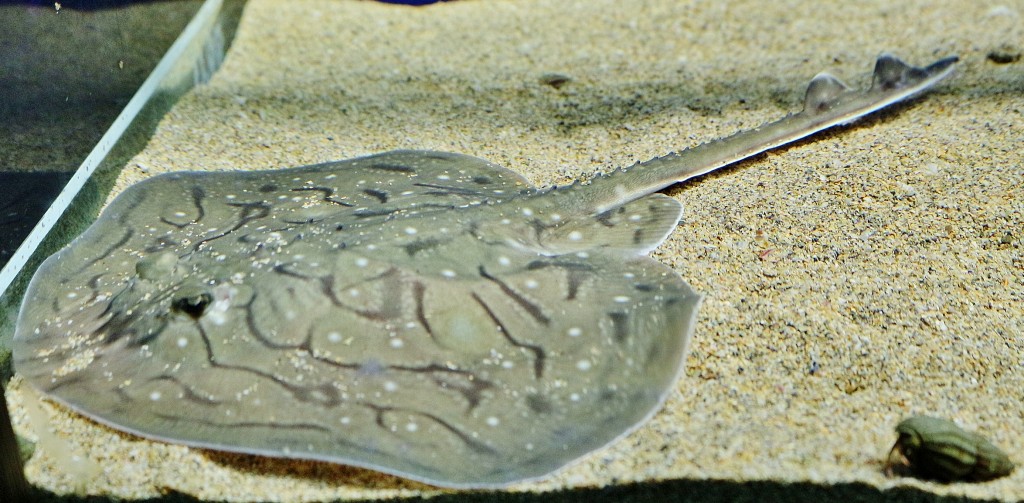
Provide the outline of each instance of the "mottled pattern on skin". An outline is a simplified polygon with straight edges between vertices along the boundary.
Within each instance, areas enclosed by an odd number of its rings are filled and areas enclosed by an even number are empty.
[[[540,191],[511,171],[472,156],[428,151],[400,151],[300,168],[260,172],[178,173],[155,177],[125,190],[84,234],[43,264],[32,281],[19,320],[14,349],[17,371],[47,395],[108,425],[147,437],[224,450],[348,463],[450,487],[493,487],[543,476],[635,429],[655,412],[677,381],[701,298],[672,270],[645,256],[672,232],[683,212],[679,201],[654,191],[757,153],[851,120],[924,90],[949,74],[955,57],[918,69],[885,55],[876,64],[874,86],[859,93],[824,73],[809,85],[804,111],[762,127],[568,187]]]

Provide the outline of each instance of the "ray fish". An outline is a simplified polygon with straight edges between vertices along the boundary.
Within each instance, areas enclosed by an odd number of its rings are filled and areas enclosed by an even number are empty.
[[[661,405],[679,378],[701,298],[675,271],[646,256],[680,223],[682,203],[656,191],[756,154],[855,119],[926,90],[951,73],[956,58],[945,58],[921,69],[884,54],[877,60],[871,88],[857,92],[829,74],[819,74],[808,85],[802,111],[763,126],[567,186],[539,190],[517,173],[476,157],[433,151],[397,151],[310,166],[259,172],[179,172],[152,177],[123,191],[84,234],[45,261],[32,278],[19,315],[12,351],[17,372],[48,397],[105,425],[151,439],[227,451],[345,463],[445,487],[496,487],[543,477],[640,427]]]

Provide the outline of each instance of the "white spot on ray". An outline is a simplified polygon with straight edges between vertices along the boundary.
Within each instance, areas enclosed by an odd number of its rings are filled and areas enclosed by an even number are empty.
[[[537,281],[533,279],[528,279],[524,282],[524,286],[528,289],[536,289],[539,285]]]
[[[364,257],[360,257],[355,260],[355,265],[358,267],[365,267],[369,264],[369,260]]]
[[[592,365],[592,363],[588,360],[581,360],[576,363],[576,368],[582,371],[585,371],[590,369]]]
[[[620,296],[616,296],[612,299],[617,303],[627,303],[631,301],[630,297],[622,295],[618,295]]]
[[[572,327],[567,330],[567,335],[571,337],[577,337],[581,335],[582,334],[582,330],[578,327]]]
[[[445,269],[441,271],[441,275],[447,278],[452,278],[456,277],[456,275],[455,271],[449,269]]]
[[[418,230],[416,228],[412,227],[405,227],[404,232],[408,235],[413,235],[417,234]]]
[[[398,388],[398,384],[392,381],[386,381],[383,386],[384,390],[388,392],[392,392],[396,391]]]
[[[568,234],[568,239],[572,241],[581,241],[583,238],[583,234],[579,231],[573,231]]]
[[[162,395],[160,391],[152,391],[149,395],[150,400],[155,401],[157,401],[161,399]]]
[[[494,416],[490,416],[485,419],[486,424],[492,427],[496,427],[500,424],[500,420],[496,417]]]
[[[512,263],[511,262],[509,258],[505,256],[502,256],[498,257],[498,263],[503,266],[508,266]]]
[[[334,331],[330,332],[326,335],[328,341],[333,343],[337,343],[342,341],[342,336],[339,332]]]
[[[185,348],[188,344],[188,339],[184,337],[179,337],[176,342],[177,347],[181,348]]]

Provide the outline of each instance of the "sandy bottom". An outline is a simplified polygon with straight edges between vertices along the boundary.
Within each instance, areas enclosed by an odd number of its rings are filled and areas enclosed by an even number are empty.
[[[956,53],[962,58],[957,76],[921,100],[668,191],[687,205],[685,221],[653,255],[706,295],[683,377],[662,411],[641,430],[547,479],[512,488],[519,492],[659,479],[808,481],[825,485],[856,481],[883,488],[911,485],[930,492],[1007,500],[1024,500],[1024,470],[990,483],[941,485],[883,476],[881,468],[899,420],[911,414],[937,414],[984,433],[1020,464],[1024,434],[1024,60],[1001,64],[1024,51],[1024,7],[1014,2],[697,2],[626,0],[465,0],[416,9],[358,1],[251,0],[226,63],[211,83],[186,96],[165,119],[149,146],[125,168],[121,187],[161,171],[263,169],[316,163],[399,148],[438,149],[480,156],[519,171],[539,185],[561,184],[752,127],[798,109],[806,81],[823,69],[865,87],[876,54],[888,50],[917,65]],[[36,456],[27,468],[32,482],[54,490],[141,498],[173,489],[210,499],[304,501],[432,493],[433,488],[359,469],[222,454],[139,440],[46,404],[51,429],[84,460]],[[29,436],[23,385],[15,378],[9,396],[19,431]],[[102,475],[87,481],[68,464],[95,465]],[[569,77],[561,88],[550,85],[551,72]]]

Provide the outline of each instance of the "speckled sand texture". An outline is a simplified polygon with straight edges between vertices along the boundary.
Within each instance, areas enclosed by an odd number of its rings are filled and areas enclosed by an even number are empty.
[[[185,97],[166,118],[149,147],[126,168],[120,186],[171,170],[261,169],[317,163],[398,148],[440,149],[480,156],[520,171],[539,185],[562,183],[646,159],[765,122],[798,109],[806,81],[826,69],[857,86],[866,86],[876,54],[888,50],[917,65],[956,53],[962,58],[957,76],[920,101],[670,190],[688,207],[684,223],[654,255],[706,295],[684,377],[664,409],[645,428],[548,479],[513,488],[534,491],[662,478],[840,482],[859,481],[882,487],[913,485],[936,493],[1011,500],[1024,499],[1024,469],[994,483],[941,485],[882,476],[881,468],[899,419],[918,412],[944,416],[984,433],[1024,465],[1024,128],[1024,60],[999,65],[988,58],[990,52],[1019,57],[1024,47],[1024,6],[1019,2],[956,1],[776,2],[693,2],[670,0],[465,0],[416,9],[363,1],[251,0],[226,63],[210,84]],[[305,501],[343,497],[386,497],[434,491],[429,487],[349,467],[235,456],[143,441],[94,424],[68,412],[50,407],[53,429],[105,473],[77,489],[92,494],[145,497],[169,488],[212,499]],[[73,491],[75,482],[44,455],[28,465],[31,481],[58,491]],[[32,436],[21,404],[26,396],[16,378],[10,394],[18,430]],[[570,77],[560,89],[540,82],[548,72]]]

